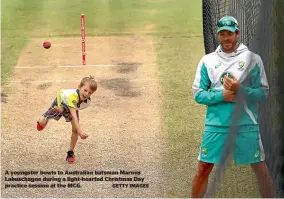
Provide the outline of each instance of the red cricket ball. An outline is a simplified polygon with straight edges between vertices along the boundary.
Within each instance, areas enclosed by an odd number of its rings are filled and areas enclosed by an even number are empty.
[[[43,42],[43,46],[45,49],[49,49],[51,46],[51,42],[49,41],[45,41]]]

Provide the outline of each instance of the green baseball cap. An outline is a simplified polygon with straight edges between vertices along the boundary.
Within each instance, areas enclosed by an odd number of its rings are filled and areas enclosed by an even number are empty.
[[[230,16],[226,16],[222,17],[218,22],[217,25],[218,27],[217,32],[219,32],[223,30],[227,30],[232,32],[236,32],[238,29],[238,23],[236,19],[234,17]]]

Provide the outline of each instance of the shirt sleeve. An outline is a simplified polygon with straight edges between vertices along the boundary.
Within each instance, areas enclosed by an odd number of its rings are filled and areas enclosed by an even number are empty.
[[[79,100],[78,95],[74,94],[72,94],[68,96],[67,99],[67,104],[69,107],[76,108],[78,103],[79,103]]]
[[[259,58],[258,56],[257,61],[253,69],[250,74],[251,78],[251,81],[250,86],[246,86],[242,85],[240,87],[240,94],[243,95],[248,102],[256,102],[256,103],[266,99],[267,95],[268,97],[269,90],[269,86],[267,80],[266,74],[264,68],[263,63],[260,57]]]
[[[60,90],[60,93],[59,91],[56,97],[57,101],[57,105],[58,107],[62,107],[61,101],[62,103],[62,98],[61,93],[62,95],[62,90]]]
[[[77,109],[80,110],[87,108],[90,104],[91,102],[91,98],[88,99],[81,103]]]
[[[197,70],[192,88],[193,93],[195,101],[200,104],[209,105],[217,104],[218,103],[223,102],[223,91],[221,90],[209,90],[209,89],[211,85],[211,81],[208,75],[207,67],[206,66],[203,61],[203,59],[199,62]]]

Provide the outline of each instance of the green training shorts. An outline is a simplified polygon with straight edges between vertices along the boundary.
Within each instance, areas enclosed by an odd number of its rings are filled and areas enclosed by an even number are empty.
[[[259,162],[264,161],[265,157],[262,143],[259,131],[253,131],[255,132],[250,132],[238,133],[232,147],[233,157],[234,155],[234,161],[236,165],[246,164],[250,164]],[[198,160],[204,162],[217,164],[218,165],[221,161],[224,154],[224,149],[226,145],[228,134],[226,133],[221,133],[203,132],[202,139]]]

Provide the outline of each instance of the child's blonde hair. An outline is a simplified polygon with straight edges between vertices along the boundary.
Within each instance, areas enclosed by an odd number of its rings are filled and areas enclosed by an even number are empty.
[[[89,83],[90,88],[92,91],[96,91],[97,89],[97,83],[94,78],[93,76],[92,78],[91,74],[89,77],[84,77],[81,81],[79,87],[81,87],[85,85],[85,83]]]

